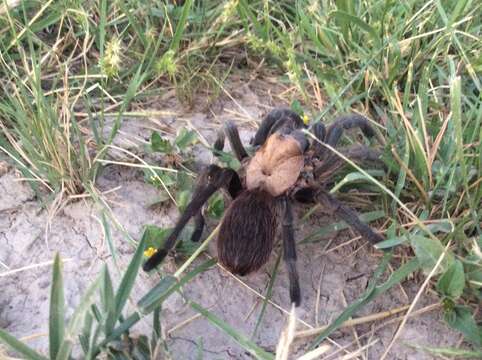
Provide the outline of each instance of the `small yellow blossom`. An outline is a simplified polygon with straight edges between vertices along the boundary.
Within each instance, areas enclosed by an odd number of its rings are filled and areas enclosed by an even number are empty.
[[[303,121],[305,125],[308,125],[310,120],[308,116],[305,114],[303,116]]]
[[[144,256],[146,257],[150,257],[156,253],[157,251],[157,249],[153,247],[151,247],[147,248],[144,252]]]

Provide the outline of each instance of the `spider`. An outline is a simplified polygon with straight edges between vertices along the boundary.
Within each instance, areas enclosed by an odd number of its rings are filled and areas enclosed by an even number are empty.
[[[232,151],[242,165],[239,171],[211,164],[199,175],[191,200],[164,244],[142,266],[146,272],[156,267],[173,248],[181,231],[193,216],[194,220],[193,241],[198,241],[202,234],[205,222],[201,208],[216,191],[224,189],[233,200],[222,218],[217,239],[218,260],[231,272],[242,276],[261,268],[268,260],[274,244],[277,230],[281,227],[283,257],[289,277],[291,302],[299,306],[301,299],[299,280],[296,264],[297,259],[293,221],[292,200],[304,203],[318,203],[344,221],[373,245],[384,239],[360,220],[356,212],[332,196],[325,187],[334,172],[344,166],[345,162],[320,143],[325,143],[333,147],[337,145],[344,130],[358,127],[368,139],[376,134],[365,117],[355,114],[339,117],[327,129],[320,121],[310,128],[316,139],[310,143],[304,131],[307,127],[296,113],[286,108],[278,108],[273,110],[264,118],[250,143],[257,151],[250,158],[240,139],[235,123],[227,122],[213,146],[215,155],[224,150],[225,136],[230,143]],[[341,151],[354,160],[378,160],[378,152],[363,145],[356,145]]]

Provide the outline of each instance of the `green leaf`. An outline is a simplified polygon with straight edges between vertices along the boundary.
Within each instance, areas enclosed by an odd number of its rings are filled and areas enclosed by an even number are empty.
[[[115,319],[119,318],[122,312],[124,306],[131,292],[136,278],[140,267],[143,260],[143,254],[145,247],[145,240],[146,239],[142,238],[138,245],[135,253],[125,272],[117,291],[115,298],[116,308]]]
[[[175,143],[180,150],[184,150],[185,149],[190,145],[194,143],[197,139],[197,135],[195,131],[189,130],[185,129],[187,128],[182,127],[177,136],[175,140]]]
[[[153,225],[146,225],[142,237],[142,241],[144,241],[146,249],[150,247],[158,248],[162,246],[165,240],[171,231],[171,228],[161,228],[157,226]]]
[[[182,214],[186,208],[191,198],[192,191],[190,190],[181,190],[183,191],[179,191],[176,195],[176,200],[178,207],[179,210]]]
[[[104,266],[102,271],[103,275],[103,281],[101,289],[101,299],[103,307],[104,313],[106,314],[105,323],[105,335],[108,336],[112,331],[114,327],[116,322],[115,313],[116,311],[114,298],[114,293],[111,278],[107,266]]]
[[[190,302],[191,307],[195,310],[201,314],[212,324],[221,330],[228,335],[233,339],[242,347],[251,354],[257,359],[269,360],[274,359],[274,355],[268,352],[261,348],[251,341],[245,336],[216,316],[212,313],[202,307],[198,304],[194,302]]]
[[[191,241],[191,237],[193,232],[193,227],[188,227],[190,228],[183,229],[185,230],[181,233],[180,240],[176,246],[176,254],[179,254],[188,257],[195,253],[196,250],[201,246],[201,242],[199,241],[195,242]]]
[[[401,236],[396,236],[380,242],[376,244],[375,243],[375,248],[380,249],[385,249],[394,247],[404,243],[408,241],[409,237],[407,235],[403,235]]]
[[[356,25],[360,28],[365,31],[371,36],[374,41],[376,46],[379,47],[381,46],[381,41],[377,33],[374,28],[373,28],[364,21],[357,17],[353,15],[347,13],[343,11],[333,11],[332,15],[343,22]]]
[[[477,325],[469,308],[464,306],[457,305],[450,311],[446,313],[444,317],[449,326],[461,332],[465,337],[469,341],[478,347],[482,346],[482,328]]]
[[[178,280],[173,276],[167,276],[160,280],[158,284],[152,289],[142,298],[138,301],[138,306],[142,314],[148,314],[161,305],[164,300],[172,293],[180,288],[198,274],[205,271],[216,264],[216,259],[210,259],[182,277],[182,278]]]
[[[170,289],[177,283],[177,279],[173,276],[167,275],[159,281],[157,285],[148,292],[138,303],[139,308],[142,313],[147,314],[159,307],[166,298],[166,294],[171,293]]]
[[[189,190],[191,193],[194,187],[194,181],[193,177],[184,171],[178,171],[176,175],[176,185],[177,189],[181,190]]]
[[[116,247],[113,241],[110,226],[104,209],[101,212],[101,219],[102,225],[107,242],[109,250],[111,254],[114,264],[117,264],[117,258]]]
[[[64,329],[65,325],[64,320],[64,292],[60,257],[58,253],[56,253],[53,265],[53,270],[51,292],[50,299],[49,322],[49,352],[52,359],[56,358],[64,338]]]
[[[330,193],[334,193],[336,192],[342,187],[347,184],[358,181],[363,180],[364,180],[369,183],[370,183],[370,181],[365,174],[358,172],[353,172],[348,174],[333,187],[330,191]],[[381,170],[372,170],[367,172],[374,177],[383,177],[385,173]]]
[[[268,304],[272,297],[272,290],[278,273],[278,269],[281,261],[281,252],[277,255],[277,259],[270,276],[266,292],[263,300],[263,304],[260,312],[259,313],[257,321],[251,337],[251,338],[255,338],[259,329],[266,311]]]
[[[80,331],[82,326],[85,321],[87,312],[91,307],[94,301],[95,301],[94,296],[101,285],[102,273],[97,278],[88,288],[82,297],[79,304],[70,318],[65,336],[56,358],[58,360],[65,360],[69,359],[74,344],[72,339],[75,339]]]
[[[300,102],[299,100],[295,99],[291,104],[290,108],[296,113],[300,116],[303,116],[304,112]]]
[[[7,345],[15,351],[23,355],[28,359],[35,360],[48,360],[48,359],[35,351],[22,342],[18,340],[14,337],[5,331],[0,328],[0,341]]]
[[[166,153],[166,154],[171,152],[173,148],[171,144],[168,139],[163,139],[159,133],[154,131],[151,135],[150,144],[151,142],[151,149],[156,152]]]
[[[313,242],[318,241],[320,237],[326,236],[330,233],[337,231],[343,230],[349,228],[349,225],[343,221],[324,226],[315,231],[303,239],[300,243]],[[366,223],[385,217],[385,211],[373,211],[371,212],[364,213],[360,215],[360,220]]]
[[[465,278],[463,265],[461,261],[455,260],[453,263],[445,272],[440,278],[437,284],[437,288],[442,294],[455,300],[459,298],[462,294],[465,287]]]
[[[444,251],[444,248],[440,241],[430,238],[424,237],[419,235],[411,236],[411,245],[424,270],[427,271],[431,271],[435,266],[438,260]],[[442,260],[441,264],[436,272],[438,274],[446,270],[452,265],[454,260],[453,255],[449,252],[447,252]]]
[[[209,199],[208,203],[207,212],[212,218],[219,219],[221,218],[225,210],[224,197],[222,193],[218,192]]]
[[[158,306],[153,312],[153,327],[151,345],[154,349],[158,341],[162,341],[161,322],[161,318],[160,320],[161,314],[161,306]]]
[[[170,50],[177,52],[178,49],[184,32],[187,28],[186,24],[191,8],[193,0],[186,0],[182,8],[182,12],[178,22],[176,26],[176,28],[172,41],[170,45]]]
[[[239,161],[233,154],[213,149],[211,150],[217,155],[219,160],[227,167],[232,169],[236,171],[240,169],[241,168],[241,164]]]
[[[81,333],[79,336],[79,341],[83,351],[85,355],[89,354],[91,347],[92,329],[93,319],[93,315],[89,312],[87,312],[85,318],[84,317],[84,322]],[[86,356],[87,360],[89,357]]]

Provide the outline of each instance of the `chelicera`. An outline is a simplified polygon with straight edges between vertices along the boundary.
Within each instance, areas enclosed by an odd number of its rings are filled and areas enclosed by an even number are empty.
[[[257,270],[267,262],[273,247],[277,231],[281,229],[283,256],[289,276],[291,302],[298,306],[301,300],[300,288],[296,263],[296,248],[293,223],[292,202],[318,203],[351,226],[356,232],[373,244],[383,240],[381,236],[360,220],[356,212],[336,199],[327,191],[326,186],[333,174],[345,165],[344,161],[321,143],[336,147],[345,129],[359,128],[367,138],[376,135],[366,118],[357,114],[339,117],[327,128],[319,121],[309,129],[317,140],[309,141],[304,131],[307,127],[296,113],[289,109],[281,108],[272,111],[264,118],[250,144],[256,149],[253,158],[249,156],[242,143],[236,126],[229,121],[219,134],[214,146],[215,154],[223,150],[226,136],[230,143],[232,151],[242,165],[238,172],[212,164],[200,174],[190,202],[162,247],[146,261],[142,269],[149,271],[158,265],[173,248],[180,233],[190,219],[194,218],[193,241],[198,241],[202,234],[205,222],[202,212],[203,206],[216,191],[224,189],[233,200],[225,212],[220,226],[217,243],[219,261],[234,274],[244,275]],[[362,144],[340,150],[353,160],[377,160],[378,152]]]

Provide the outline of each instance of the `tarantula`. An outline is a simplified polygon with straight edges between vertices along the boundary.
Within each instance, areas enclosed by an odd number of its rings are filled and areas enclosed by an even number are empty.
[[[218,258],[221,263],[234,274],[244,275],[257,270],[267,262],[273,247],[278,225],[282,227],[283,256],[289,276],[291,302],[299,306],[301,298],[296,262],[297,258],[296,252],[291,199],[304,203],[317,202],[347,223],[364,238],[375,244],[384,239],[360,220],[356,212],[342,203],[327,192],[324,186],[334,172],[341,168],[345,162],[326,148],[322,142],[334,147],[338,144],[344,130],[357,127],[368,137],[376,135],[366,118],[360,115],[350,115],[339,117],[327,129],[319,121],[310,128],[317,140],[309,142],[303,129],[308,128],[299,116],[288,108],[274,109],[264,118],[251,143],[257,151],[251,159],[241,142],[237,128],[234,123],[228,122],[213,146],[215,154],[223,150],[226,135],[235,155],[242,165],[240,172],[211,164],[200,174],[190,202],[162,247],[146,261],[142,269],[149,271],[158,265],[175,245],[178,236],[190,219],[194,217],[193,241],[199,241],[205,224],[201,208],[218,189],[225,189],[233,200],[224,214],[217,239]],[[377,160],[378,152],[359,144],[344,151],[346,155],[355,160]]]

